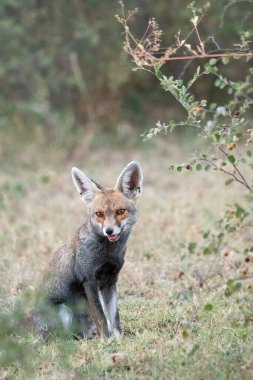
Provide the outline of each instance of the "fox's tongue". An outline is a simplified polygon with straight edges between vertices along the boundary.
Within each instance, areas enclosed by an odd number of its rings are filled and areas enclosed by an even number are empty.
[[[114,241],[118,240],[118,237],[120,236],[116,235],[109,235],[108,237],[109,241]]]

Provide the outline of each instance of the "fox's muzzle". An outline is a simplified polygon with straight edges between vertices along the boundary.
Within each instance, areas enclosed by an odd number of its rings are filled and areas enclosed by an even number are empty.
[[[118,240],[120,236],[121,231],[120,227],[116,226],[112,226],[114,227],[103,227],[103,234],[107,237],[109,241],[113,242]]]

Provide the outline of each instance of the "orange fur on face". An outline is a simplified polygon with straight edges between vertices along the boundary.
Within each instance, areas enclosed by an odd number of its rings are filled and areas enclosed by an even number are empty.
[[[132,201],[127,199],[121,192],[114,190],[106,190],[108,191],[99,192],[94,199],[90,206],[90,207],[95,218],[98,223],[103,224],[105,219],[108,217],[112,217],[119,222],[120,222],[127,218],[129,214],[127,209]],[[124,210],[126,211],[118,216],[116,212],[120,210]],[[96,213],[102,213],[104,216],[97,216]]]
[[[97,222],[102,224],[104,221],[105,217],[104,216],[102,217],[100,217],[95,214],[95,218]],[[103,216],[104,215],[104,212],[102,211],[99,212],[103,212]]]
[[[124,214],[119,215],[115,214],[116,220],[120,222],[127,218],[129,214],[127,210],[125,210]]]

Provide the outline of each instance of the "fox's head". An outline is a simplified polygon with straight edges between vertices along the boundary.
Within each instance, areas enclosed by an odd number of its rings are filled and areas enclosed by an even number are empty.
[[[72,168],[72,175],[73,181],[82,199],[87,205],[89,220],[91,227],[96,234],[106,237],[111,242],[115,242],[125,233],[129,233],[133,225],[137,219],[137,213],[135,205],[137,199],[141,193],[143,176],[140,166],[137,162],[133,161],[126,166],[117,179],[116,184],[113,188],[105,188],[92,180],[76,167]]]

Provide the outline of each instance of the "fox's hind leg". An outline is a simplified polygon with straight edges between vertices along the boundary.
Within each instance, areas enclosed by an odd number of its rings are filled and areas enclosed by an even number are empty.
[[[41,340],[47,342],[50,336],[51,332],[48,324],[40,315],[36,313],[36,314],[33,315],[33,327],[35,336]]]
[[[42,340],[46,342],[56,333],[60,333],[62,330],[62,326],[65,322],[64,330],[67,331],[67,320],[65,315],[65,320],[63,324],[63,318],[64,318],[63,314],[64,310],[60,305],[53,305],[48,302],[44,302],[42,307],[34,314],[33,318],[33,322],[34,332],[37,337]]]
[[[96,329],[91,317],[90,314],[89,308],[86,300],[82,298],[75,299],[75,303],[73,307],[73,319],[72,332],[74,336],[78,339],[92,339],[94,336],[96,332],[95,331]]]
[[[72,328],[74,338],[79,339],[92,339],[94,336],[96,332],[95,331],[95,326],[92,321],[90,315],[82,314],[78,313],[80,314],[74,314],[73,323],[73,330]]]

